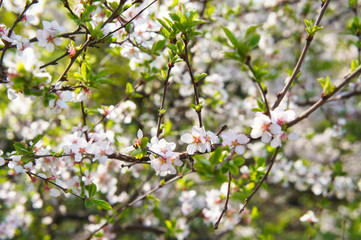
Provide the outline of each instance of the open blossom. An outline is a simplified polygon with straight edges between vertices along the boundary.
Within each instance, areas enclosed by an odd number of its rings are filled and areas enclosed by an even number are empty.
[[[13,170],[17,173],[22,173],[26,172],[26,171],[22,165],[23,163],[21,161],[22,155],[15,155],[11,156],[11,161],[9,161],[8,166],[11,169],[15,169]]]
[[[44,30],[37,30],[37,37],[39,46],[45,47],[48,51],[53,52],[54,50],[54,45],[59,46],[62,44],[63,40],[57,37],[59,34],[65,31],[65,27],[61,26],[55,20],[51,22],[45,21],[43,21]]]
[[[294,133],[287,133],[284,130],[285,125],[295,119],[296,115],[294,111],[290,110],[285,111],[279,108],[277,108],[270,112],[271,118],[266,115],[262,113],[256,113],[256,117],[251,127],[253,128],[251,132],[251,138],[257,138],[261,137],[261,141],[265,143],[270,143],[272,147],[278,147],[282,146],[282,142],[289,140],[296,140],[298,137],[298,135]]]
[[[92,153],[93,151],[93,147],[91,143],[87,142],[84,138],[80,138],[77,142],[73,143],[71,147],[72,152],[75,154],[75,160],[76,162],[80,162],[84,154]]]
[[[67,101],[68,102],[73,100],[73,97],[72,92],[68,91],[64,91],[60,93],[55,94],[59,97],[56,99],[51,99],[49,102],[49,107],[51,108],[51,112],[54,113],[60,113],[61,109],[67,109],[68,107]]]
[[[173,165],[177,166],[181,166],[183,163],[179,158],[179,154],[173,151],[177,145],[173,142],[168,142],[164,139],[157,140],[159,139],[155,137],[153,137],[148,147],[154,154],[150,154],[151,163],[151,167],[155,170],[157,175],[164,176],[168,174],[175,174],[176,170]]]
[[[315,215],[313,211],[309,210],[308,210],[306,214],[304,214],[301,218],[300,216],[300,221],[302,222],[306,222],[306,221],[311,223],[315,223],[319,221],[319,220]]]
[[[181,136],[181,140],[186,143],[188,144],[187,149],[188,154],[192,155],[197,151],[201,153],[208,152],[212,151],[211,150],[211,145],[217,143],[219,143],[219,138],[213,132],[209,131],[205,131],[204,127],[201,128],[196,126],[193,126],[192,131],[192,133],[187,133]]]
[[[278,134],[281,132],[281,128],[279,125],[272,123],[270,118],[266,115],[262,113],[258,112],[257,111],[256,116],[256,117],[254,121],[251,126],[252,127],[251,136],[253,138],[257,138],[261,137],[261,141],[265,143],[269,143],[270,142],[272,138],[272,134]]]
[[[228,146],[231,148],[235,148],[235,152],[238,154],[243,154],[245,150],[245,149],[244,145],[248,143],[250,140],[247,136],[243,134],[239,134],[235,133],[232,129],[229,129],[229,130],[222,134],[221,136],[223,140],[222,145],[224,147]]]
[[[122,50],[120,52],[121,55],[129,59],[134,58],[138,60],[142,58],[142,55],[139,49],[131,44],[129,43],[124,43],[122,46]]]

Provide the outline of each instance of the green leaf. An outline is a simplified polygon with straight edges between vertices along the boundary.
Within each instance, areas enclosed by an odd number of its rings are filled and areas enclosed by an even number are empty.
[[[27,147],[22,143],[18,142],[15,142],[13,145],[16,151],[19,155],[24,155],[29,153],[29,151]]]
[[[233,175],[237,176],[239,172],[239,167],[236,166],[232,164],[229,165],[229,170]]]
[[[88,208],[92,208],[94,205],[94,203],[92,199],[86,199],[85,202],[85,207]]]
[[[97,192],[97,186],[93,183],[84,187],[87,189],[87,190],[89,194],[89,197],[93,197]]]
[[[167,44],[167,46],[171,51],[176,52],[177,52],[177,46],[174,44],[171,43]]]
[[[198,82],[204,79],[207,75],[206,73],[200,73],[202,74],[197,74],[195,77],[195,82]]]
[[[158,41],[154,44],[153,44],[152,48],[152,52],[155,53],[163,49],[165,45],[166,41],[167,40],[159,40],[161,41]]]
[[[245,159],[242,157],[237,157],[234,159],[233,160],[234,165],[239,167],[240,166],[244,164],[245,163]]]
[[[323,89],[323,96],[326,96],[333,92],[336,87],[332,85],[331,81],[328,75],[326,78],[321,78],[317,79],[320,83]]]
[[[227,37],[233,45],[234,47],[238,47],[238,41],[236,37],[234,35],[228,28],[224,27],[223,30],[225,33]]]
[[[95,205],[101,208],[106,210],[110,210],[112,209],[111,205],[107,202],[103,200],[95,199],[93,201]]]
[[[147,137],[143,137],[141,140],[140,146],[143,148],[145,148],[147,145],[149,141],[149,138]]]
[[[213,152],[211,157],[210,158],[210,162],[214,165],[220,163],[222,159],[221,158],[222,153],[223,149],[221,147],[217,147],[215,151]]]
[[[126,88],[126,95],[131,95],[133,93],[133,89],[132,85],[128,82],[127,81]]]

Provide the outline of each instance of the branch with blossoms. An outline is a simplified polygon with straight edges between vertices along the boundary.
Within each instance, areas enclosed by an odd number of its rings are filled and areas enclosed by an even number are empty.
[[[154,205],[146,203],[145,208],[152,210],[158,224],[163,224],[163,219],[158,211],[159,202],[152,194],[165,185],[177,181],[176,189],[182,189],[182,212],[185,217],[196,208],[204,208],[195,215],[217,229],[223,221],[225,226],[247,222],[247,215],[257,216],[246,209],[251,201],[265,184],[280,161],[287,157],[280,154],[285,143],[299,138],[292,128],[326,103],[359,95],[357,81],[353,89],[351,82],[361,73],[359,62],[353,61],[350,74],[335,87],[329,77],[319,78],[323,93],[317,101],[306,100],[312,106],[300,115],[281,104],[294,83],[298,83],[300,68],[308,62],[306,56],[313,54],[310,46],[331,1],[322,1],[320,12],[315,23],[305,20],[307,36],[305,46],[285,86],[276,96],[271,96],[266,81],[275,79],[280,74],[268,74],[267,68],[275,72],[285,66],[266,62],[268,58],[278,60],[276,51],[262,55],[267,41],[260,42],[268,27],[259,26],[238,27],[238,17],[246,22],[250,13],[254,13],[252,6],[220,12],[215,1],[192,2],[200,7],[200,14],[180,4],[177,11],[156,20],[156,14],[147,14],[157,1],[110,1],[96,2],[82,1],[77,4],[62,0],[65,11],[77,27],[73,32],[66,33],[65,24],[54,21],[42,21],[42,29],[37,29],[37,38],[21,41],[21,35],[8,33],[15,30],[16,23],[9,29],[1,26],[0,33],[4,43],[2,57],[7,52],[1,71],[1,79],[10,101],[26,103],[23,96],[41,99],[52,114],[58,114],[55,121],[45,121],[29,126],[31,121],[47,115],[34,104],[32,119],[13,119],[19,109],[12,109],[11,114],[4,113],[10,126],[5,135],[15,139],[29,138],[34,140],[18,142],[6,148],[16,150],[4,155],[0,151],[0,167],[14,178],[24,173],[32,179],[42,179],[53,198],[70,191],[88,208],[94,206],[111,211],[89,216],[89,224],[98,223],[89,228],[90,238],[112,233],[110,225],[119,223],[127,213],[142,226],[148,225],[141,216],[138,220],[134,209],[125,211],[148,197]],[[42,48],[36,52],[40,56],[43,50],[63,55],[50,57],[43,63],[34,60],[35,64],[13,64],[22,53],[29,59],[28,50],[33,51],[33,42]],[[222,184],[221,190],[206,192],[205,202],[192,199],[197,192],[187,193],[187,189],[199,182],[199,178],[217,185]],[[177,232],[178,219],[173,221],[174,215],[169,213],[160,232],[171,238],[186,239]],[[339,158],[332,171],[331,183],[337,185],[337,176],[344,176]],[[283,1],[265,9],[278,11],[288,3],[293,4],[297,1]],[[158,7],[162,12],[176,6],[163,0]],[[234,207],[234,199],[239,193],[244,204],[239,209]],[[164,179],[152,189],[151,184],[155,175]],[[198,178],[189,180],[181,177],[196,171]],[[234,14],[224,19],[234,19],[236,24],[229,24],[218,18]],[[181,191],[168,191],[166,197],[175,198]],[[242,74],[248,75],[252,83],[241,82]],[[222,127],[217,134],[211,129],[218,129],[226,121],[231,128]],[[64,38],[70,42],[65,53],[62,47]],[[64,66],[57,73],[53,66],[63,62]],[[344,87],[350,84],[349,92],[337,95]],[[288,34],[281,34],[274,43],[288,38]],[[258,146],[268,153],[268,161],[259,151]],[[144,173],[149,175],[140,182],[136,180]],[[93,198],[98,194],[109,202]],[[257,97],[258,107],[251,110]],[[223,62],[224,57],[237,63]],[[216,52],[228,49],[222,56]],[[48,130],[49,136],[38,135]],[[276,101],[273,106],[268,105],[271,99]],[[166,104],[168,120],[164,120]],[[357,6],[351,6],[357,16]],[[208,28],[218,24],[218,30]],[[12,56],[10,48],[19,54]],[[209,44],[210,36],[216,45]],[[111,82],[108,75],[118,80]],[[160,205],[170,204],[165,199]],[[88,102],[91,90],[94,95]],[[68,127],[74,126],[68,135]],[[357,19],[352,24],[357,27]],[[8,44],[6,38],[13,39]],[[280,14],[274,13],[277,20]]]

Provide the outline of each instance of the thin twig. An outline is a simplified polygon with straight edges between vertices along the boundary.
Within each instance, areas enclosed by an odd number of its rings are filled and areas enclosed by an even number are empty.
[[[314,36],[310,35],[307,35],[306,39],[306,43],[304,47],[296,65],[291,75],[283,89],[277,94],[277,99],[272,108],[273,110],[278,107],[284,97],[288,91],[292,84],[296,78],[304,61],[306,55],[308,51]],[[319,26],[320,22],[326,11],[329,4],[330,0],[327,0],[323,5],[315,23],[315,26]]]
[[[67,53],[66,51],[64,54],[57,58],[53,60],[52,61],[45,64],[39,67],[39,69],[44,68],[51,65],[57,65],[59,60],[60,60],[65,57],[69,55],[68,51]]]
[[[333,92],[327,95],[322,97],[316,102],[307,110],[302,114],[299,116],[294,120],[287,124],[288,127],[290,127],[296,124],[306,118],[316,110],[326,103],[333,96],[346,85],[354,78],[358,76],[361,72],[361,66],[359,66],[355,71],[345,77],[344,81],[335,88]]]
[[[186,40],[184,40],[185,48],[185,52],[183,56],[181,56],[182,58],[185,62],[189,73],[191,78],[194,90],[195,100],[196,106],[198,107],[200,102],[199,99],[199,93],[197,84],[195,81],[195,80],[192,68],[190,64],[188,49],[188,41]],[[201,108],[197,109],[199,110],[196,109],[196,114],[197,112],[200,127],[203,127],[203,125],[201,113]]]
[[[65,193],[69,193],[74,196],[84,201],[85,201],[86,198],[84,197],[82,197],[72,192],[69,192],[69,190],[59,185],[54,182],[53,182],[46,178],[40,176],[36,174],[29,171],[27,172],[26,172],[29,177],[32,178],[31,176],[35,176],[34,177],[44,180],[47,183],[49,183],[60,189]]]
[[[82,117],[83,121],[83,126],[87,126],[86,117],[87,119],[87,113],[86,115],[84,107],[84,103],[82,100],[81,102]],[[87,142],[89,142],[90,139],[89,138],[87,130],[84,131],[85,137]]]
[[[228,209],[228,205],[230,193],[230,191],[232,180],[232,175],[230,171],[229,173],[229,177],[227,193],[226,200],[224,207],[220,216],[216,223],[215,222],[214,228],[215,230],[218,229],[218,226],[223,216],[227,211]]]
[[[251,79],[258,88],[262,96],[266,106],[267,111],[264,113],[268,116],[271,117],[270,112],[270,110],[266,95],[267,93],[262,87],[261,83],[258,81],[257,80],[255,76],[255,72],[251,64],[251,58],[252,57],[248,56],[246,61],[245,64],[250,70],[252,74]]]
[[[112,219],[116,218],[117,217],[123,212],[127,209],[131,207],[140,201],[144,200],[147,197],[154,192],[155,192],[164,186],[169,184],[179,179],[180,179],[189,174],[195,172],[195,170],[192,170],[188,172],[181,175],[176,176],[165,182],[160,184],[147,192],[139,197],[133,201],[129,203],[128,203],[120,208],[115,216],[112,217]],[[97,229],[90,233],[85,239],[90,240],[95,233],[99,231],[105,227],[109,224],[109,221],[107,221]]]
[[[169,81],[171,70],[174,66],[173,62],[168,64],[168,69],[165,81],[164,82],[164,88],[162,100],[160,108],[158,115],[158,120],[157,133],[157,137],[158,139],[162,131],[161,130],[161,125],[162,119],[164,115],[164,113],[160,111],[164,110],[164,106],[166,95],[167,89],[169,85]]]
[[[10,29],[9,30],[7,36],[8,37],[10,38],[13,31],[19,22],[23,19],[26,12],[31,6],[32,5],[38,3],[38,0],[33,0],[29,3],[26,3],[24,8],[20,15],[17,18]],[[0,65],[2,65],[4,56],[6,51],[8,50],[11,44],[11,43],[6,41],[5,44],[4,48],[2,50],[2,54],[0,60]]]
[[[240,209],[239,214],[243,212],[248,204],[249,202],[257,192],[261,186],[267,179],[270,172],[274,163],[278,153],[280,149],[280,147],[277,147],[275,152],[272,158],[271,157],[271,162],[269,167],[268,168],[266,173],[258,184],[254,189],[250,196],[246,198],[245,202],[242,208]]]

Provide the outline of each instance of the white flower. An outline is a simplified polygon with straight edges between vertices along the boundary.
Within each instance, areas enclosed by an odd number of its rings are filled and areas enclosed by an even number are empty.
[[[273,123],[277,124],[282,127],[283,126],[287,123],[293,121],[296,117],[296,115],[294,111],[290,110],[285,111],[281,109],[279,107],[271,111],[271,115],[272,121]]]
[[[63,40],[57,37],[60,33],[65,31],[65,28],[61,26],[54,20],[53,22],[43,21],[44,30],[37,30],[37,33],[38,45],[46,48],[48,51],[53,52],[54,50],[54,44],[58,46],[62,45]]]
[[[311,223],[315,223],[319,221],[319,220],[315,215],[313,211],[309,210],[308,210],[306,214],[304,214],[301,218],[300,216],[300,221],[302,222],[306,222],[306,221]]]
[[[261,137],[261,141],[265,143],[270,143],[272,147],[278,147],[282,146],[282,142],[284,142],[289,139],[290,140],[296,140],[298,137],[298,135],[294,133],[289,133],[288,135],[284,130],[286,129],[282,128],[288,123],[292,121],[297,117],[294,111],[290,110],[285,111],[279,108],[274,109],[276,110],[271,111],[271,119],[266,115],[262,113],[256,113],[256,117],[252,125],[252,129],[251,136],[253,138],[257,138]]]
[[[3,151],[1,150],[0,149],[0,166],[3,166],[5,163],[5,161],[3,157],[1,157],[3,155]]]
[[[272,138],[272,134],[270,132],[269,128],[271,124],[271,121],[269,117],[261,113],[257,112],[256,115],[256,117],[254,121],[251,126],[252,127],[251,136],[253,138],[257,138],[261,137],[261,141],[265,143],[269,143],[270,142]]]
[[[139,49],[131,44],[129,43],[124,43],[122,46],[122,50],[120,52],[121,55],[125,57],[130,59],[134,58],[138,60],[142,58],[142,55]]]
[[[224,147],[228,146],[231,148],[235,148],[235,152],[238,154],[243,154],[245,150],[245,149],[244,145],[248,143],[250,140],[246,135],[242,134],[236,134],[231,128],[221,135],[221,136],[223,140],[222,145]]]
[[[80,138],[77,142],[71,145],[71,149],[72,151],[75,155],[75,160],[76,162],[80,162],[82,158],[83,155],[88,153],[92,153],[93,151],[93,147],[91,143],[86,141],[84,138]]]
[[[149,148],[154,154],[150,154],[151,163],[151,167],[155,170],[157,175],[164,176],[168,174],[175,174],[176,170],[173,165],[177,166],[181,166],[183,163],[179,158],[179,154],[172,151],[175,149],[176,145],[175,143],[171,142],[170,143],[163,139],[159,140],[155,137],[153,137],[150,144],[149,143]]]
[[[51,112],[54,113],[60,113],[61,111],[61,109],[68,109],[68,104],[66,103],[73,100],[72,92],[68,91],[63,91],[59,94],[60,93],[55,94],[59,97],[55,99],[51,99],[49,102],[49,107],[51,108]]]
[[[24,164],[21,161],[22,155],[14,155],[12,156],[11,157],[11,161],[9,161],[8,166],[11,169],[15,169],[13,170],[17,173],[23,173],[27,171],[23,168],[22,164]]]
[[[188,144],[187,149],[188,154],[192,155],[197,151],[201,153],[203,153],[207,151],[208,150],[208,146],[206,144],[206,139],[207,135],[204,129],[204,127],[201,128],[196,126],[193,126],[192,130],[192,134],[188,133],[185,134],[181,136],[181,141],[182,141]]]

